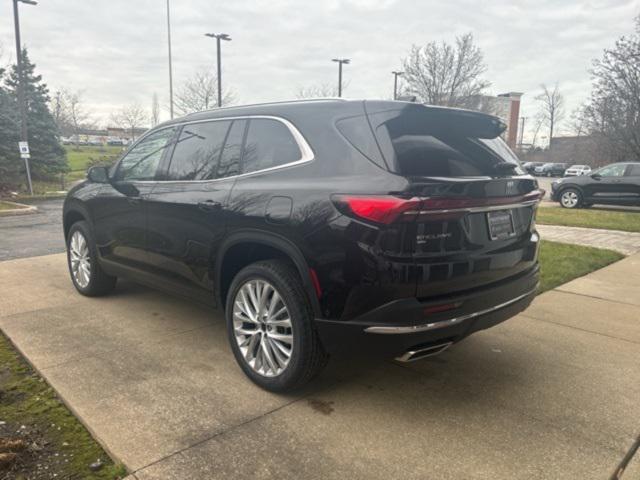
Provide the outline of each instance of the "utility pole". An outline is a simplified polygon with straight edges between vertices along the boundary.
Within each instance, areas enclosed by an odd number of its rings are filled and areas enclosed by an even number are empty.
[[[398,76],[404,75],[404,72],[400,71],[393,71],[391,72],[394,76],[394,88],[393,99],[396,100],[397,100],[397,94]]]
[[[37,2],[32,0],[13,0],[15,37],[18,80],[18,100],[21,119],[21,142],[28,142],[27,119],[25,91],[22,64],[22,51],[20,35],[19,19],[18,4],[19,2],[31,5],[37,5]],[[20,153],[24,159],[29,190],[31,197],[33,194],[33,189],[30,170],[28,147],[27,145],[27,153]]]
[[[166,4],[167,16],[168,52],[169,79],[169,85],[170,107],[170,118],[173,120],[174,116],[173,86],[172,65],[172,58],[171,35],[170,12],[170,0],[167,0]]]
[[[205,33],[205,36],[215,38],[217,42],[217,97],[218,95],[217,101],[218,107],[222,107],[222,92],[221,69],[221,41],[232,41],[228,34],[223,33],[219,34],[209,33]]]
[[[331,61],[338,63],[339,66],[338,71],[338,97],[342,97],[342,68],[343,64],[350,64],[350,59],[345,59],[335,58]]]

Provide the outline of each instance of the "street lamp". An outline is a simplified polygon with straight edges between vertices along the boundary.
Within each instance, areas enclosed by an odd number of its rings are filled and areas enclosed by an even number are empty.
[[[350,59],[342,58],[344,59],[337,58],[332,59],[333,62],[337,62],[339,66],[338,75],[338,97],[342,97],[342,65],[345,64],[350,64]]]
[[[223,33],[219,34],[209,33],[205,33],[205,36],[215,38],[217,42],[217,71],[218,103],[218,107],[222,107],[222,100],[221,63],[221,41],[232,41],[228,34]]]
[[[15,37],[18,80],[18,98],[21,120],[21,142],[28,142],[27,131],[26,104],[24,82],[22,66],[22,52],[20,36],[18,2],[31,5],[37,5],[37,2],[32,0],[13,0]],[[28,152],[24,157],[27,178],[30,195],[33,195],[33,188],[31,179]]]
[[[393,71],[391,72],[394,76],[394,82],[393,99],[396,100],[397,100],[397,90],[398,80],[398,76],[401,76],[405,73],[401,71]]]
[[[173,84],[172,67],[172,57],[171,36],[170,13],[170,0],[167,0],[166,4],[167,20],[168,57],[169,77],[169,83],[170,105],[170,118],[173,119],[174,117]]]

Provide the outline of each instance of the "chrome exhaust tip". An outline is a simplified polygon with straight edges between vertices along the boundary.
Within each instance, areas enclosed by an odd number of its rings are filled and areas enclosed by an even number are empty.
[[[414,361],[431,356],[437,355],[441,353],[454,343],[450,341],[447,342],[418,349],[409,350],[399,357],[396,357],[396,360],[402,362],[410,362]]]

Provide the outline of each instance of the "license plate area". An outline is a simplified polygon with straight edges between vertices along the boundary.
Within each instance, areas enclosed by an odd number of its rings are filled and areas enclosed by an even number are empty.
[[[493,211],[487,212],[487,219],[489,234],[491,240],[502,240],[513,237],[516,234],[514,224],[512,212],[511,210],[497,210]]]

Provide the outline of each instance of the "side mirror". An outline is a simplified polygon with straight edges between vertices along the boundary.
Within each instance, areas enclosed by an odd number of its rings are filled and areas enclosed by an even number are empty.
[[[109,168],[102,166],[93,166],[88,170],[87,175],[88,180],[93,183],[109,183]]]
[[[601,175],[597,173],[594,173],[590,175],[592,179],[596,180],[600,180],[602,177]]]

